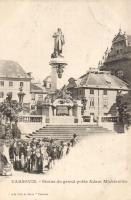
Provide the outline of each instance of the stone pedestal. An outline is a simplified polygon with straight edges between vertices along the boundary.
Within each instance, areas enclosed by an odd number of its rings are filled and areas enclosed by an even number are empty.
[[[57,88],[57,72],[56,68],[52,66],[51,71],[51,92],[55,92]]]
[[[93,121],[94,117],[92,114],[90,117],[90,123],[93,124],[95,122]]]
[[[101,126],[102,122],[102,117],[100,115],[98,118],[98,125]]]
[[[78,123],[81,123],[82,122],[82,118],[81,111],[82,105],[80,100],[77,100],[77,113]]]
[[[56,116],[56,107],[54,110],[54,116]]]
[[[70,116],[74,115],[72,113],[72,109],[73,108],[69,109],[69,116]]]
[[[52,66],[51,71],[51,92],[55,92],[57,88],[57,77],[60,78],[62,78],[62,74],[64,71],[64,69],[67,64],[64,59],[64,57],[60,56],[62,57],[58,56],[60,57],[54,58],[51,59],[49,64]]]
[[[50,103],[49,108],[49,118],[50,124],[52,122],[52,118],[53,114],[52,105]]]

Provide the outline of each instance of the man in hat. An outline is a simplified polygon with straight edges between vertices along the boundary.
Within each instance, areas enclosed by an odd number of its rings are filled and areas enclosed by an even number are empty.
[[[73,137],[70,142],[71,142],[72,147],[76,145],[78,142],[78,136],[75,134],[73,134]]]

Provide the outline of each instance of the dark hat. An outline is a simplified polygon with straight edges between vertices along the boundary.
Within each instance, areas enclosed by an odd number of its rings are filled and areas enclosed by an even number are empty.
[[[73,134],[73,137],[77,137],[77,134]]]

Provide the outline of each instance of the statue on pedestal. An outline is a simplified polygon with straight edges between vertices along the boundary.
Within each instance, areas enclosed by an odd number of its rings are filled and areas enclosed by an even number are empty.
[[[62,54],[61,56],[62,52],[62,48],[65,43],[64,36],[60,28],[59,27],[56,33],[55,32],[53,36],[54,40],[54,51],[51,56],[51,58],[57,58],[59,55],[61,58]]]
[[[52,54],[51,55],[51,59],[49,63],[52,67],[51,78],[52,82],[52,86],[51,90],[54,91],[57,89],[57,75],[58,77],[58,78],[62,78],[62,75],[64,71],[64,69],[67,64],[65,61],[63,54],[62,56],[63,50],[63,46],[65,43],[64,36],[61,29],[59,28],[56,30],[58,31],[53,34],[54,42],[54,50]]]

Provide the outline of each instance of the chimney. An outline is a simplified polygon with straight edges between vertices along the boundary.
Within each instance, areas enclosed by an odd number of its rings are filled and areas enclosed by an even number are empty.
[[[32,78],[32,72],[28,72],[27,75],[30,77],[28,78]]]

